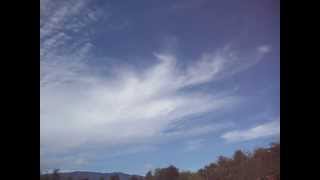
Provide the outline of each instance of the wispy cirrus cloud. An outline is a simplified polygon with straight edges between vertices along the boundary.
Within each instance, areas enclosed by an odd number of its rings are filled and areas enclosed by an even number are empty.
[[[47,80],[45,85],[41,86],[41,140],[44,150],[50,152],[64,152],[87,145],[99,146],[100,143],[104,147],[147,142],[163,139],[170,136],[167,140],[174,138],[196,136],[216,131],[219,127],[214,124],[201,127],[195,127],[183,131],[183,133],[176,131],[165,133],[166,129],[172,124],[186,117],[207,112],[217,111],[231,107],[241,99],[232,94],[208,94],[196,91],[180,93],[186,87],[195,86],[215,80],[215,76],[224,71],[222,64],[227,61],[226,57],[212,58],[213,62],[200,60],[195,61],[199,63],[184,70],[178,69],[175,65],[175,58],[171,55],[157,54],[156,58],[160,61],[149,69],[137,71],[132,70],[122,71],[116,74],[111,78],[95,75],[85,66],[77,66],[67,63],[46,69],[48,74],[54,74],[54,78]],[[212,67],[212,74],[207,68]],[[211,73],[210,77],[206,72]]]
[[[202,55],[184,68],[178,67],[177,62],[183,60],[177,59],[174,54],[154,52],[153,65],[145,69],[139,69],[119,67],[112,69],[108,72],[95,71],[101,67],[92,67],[87,62],[95,58],[91,51],[94,44],[86,33],[80,38],[75,36],[85,28],[98,21],[99,14],[87,8],[88,1],[72,1],[55,3],[43,0],[41,7],[40,31],[41,47],[40,51],[41,59],[40,104],[41,110],[40,114],[41,122],[41,162],[49,167],[64,165],[68,160],[69,166],[76,165],[82,165],[88,162],[81,154],[84,150],[96,148],[97,152],[102,149],[110,150],[118,146],[167,141],[174,139],[199,136],[207,133],[211,133],[229,127],[228,123],[216,125],[214,121],[210,124],[196,126],[182,131],[178,129],[167,132],[168,127],[186,117],[213,111],[217,113],[221,110],[231,108],[242,98],[227,92],[207,93],[195,90],[191,91],[181,92],[186,89],[208,83],[213,83],[245,70],[259,62],[267,51],[263,49],[254,50],[245,57],[235,55],[235,51],[228,47],[219,49]],[[82,11],[89,12],[87,16],[83,15]],[[73,154],[67,157],[62,154]]]
[[[249,129],[243,130],[236,130],[225,133],[221,136],[224,139],[228,142],[236,142],[247,141],[262,138],[279,135],[280,131],[280,122],[279,118],[274,121],[273,121],[256,126]]]

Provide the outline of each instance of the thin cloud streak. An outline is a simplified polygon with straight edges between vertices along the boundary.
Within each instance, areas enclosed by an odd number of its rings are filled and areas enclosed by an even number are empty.
[[[221,136],[224,139],[228,142],[239,142],[253,140],[260,138],[262,138],[279,135],[280,131],[280,126],[279,121],[281,120],[275,120],[277,121],[268,122],[246,130],[236,130],[225,133]]]

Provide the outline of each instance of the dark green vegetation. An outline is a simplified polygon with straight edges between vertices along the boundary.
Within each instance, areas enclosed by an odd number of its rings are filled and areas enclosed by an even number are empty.
[[[164,168],[158,168],[152,171],[147,172],[146,177],[137,176],[121,177],[118,175],[112,175],[107,178],[101,177],[99,180],[170,180],[280,180],[280,144],[276,143],[267,148],[257,148],[254,152],[250,153],[246,153],[238,149],[231,158],[220,156],[217,161],[206,166],[195,172],[183,171],[179,171],[179,169],[172,165],[168,167]],[[84,180],[89,178],[78,179],[74,177],[62,177],[56,170],[53,174],[40,176],[40,180]],[[93,178],[89,180],[95,180],[97,179]]]

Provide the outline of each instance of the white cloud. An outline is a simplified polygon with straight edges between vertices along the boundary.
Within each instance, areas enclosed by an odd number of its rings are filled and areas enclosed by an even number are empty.
[[[98,73],[95,69],[104,67],[93,67],[85,63],[95,57],[89,52],[94,45],[87,38],[74,40],[69,49],[68,42],[74,38],[65,31],[70,30],[78,31],[87,26],[93,21],[98,21],[92,13],[90,19],[80,18],[79,13],[85,10],[87,1],[81,1],[59,2],[63,5],[57,5],[49,1],[42,0],[41,11],[41,49],[40,111],[41,125],[40,131],[41,137],[41,164],[51,164],[43,166],[51,166],[74,162],[73,165],[80,165],[88,161],[82,159],[80,150],[93,148],[109,150],[113,147],[140,143],[160,141],[182,137],[195,137],[207,133],[214,132],[228,125],[221,125],[212,124],[206,127],[201,126],[182,131],[178,130],[168,133],[164,132],[169,126],[186,117],[207,112],[219,110],[230,107],[239,101],[239,97],[224,92],[220,93],[209,94],[197,91],[180,92],[186,88],[218,80],[242,71],[258,62],[260,58],[256,55],[260,52],[253,52],[253,58],[246,59],[232,55],[232,51],[227,48],[204,54],[192,64],[188,64],[184,70],[176,66],[177,59],[173,54],[155,53],[155,64],[148,69],[112,68],[107,77],[105,73]],[[62,157],[58,155],[72,153],[71,157]],[[78,18],[73,18],[76,14]]]
[[[119,71],[113,75],[112,79],[90,73],[90,69],[85,64],[79,63],[72,64],[66,55],[66,61],[60,60],[61,64],[57,63],[52,66],[49,62],[41,64],[45,74],[49,77],[41,87],[41,140],[42,148],[48,152],[69,152],[73,149],[81,148],[92,145],[97,146],[101,145],[106,148],[118,145],[140,143],[172,138],[194,136],[217,131],[220,127],[215,125],[202,127],[196,127],[188,130],[163,133],[168,126],[186,117],[211,111],[219,112],[219,109],[232,107],[240,98],[229,94],[206,94],[196,91],[180,93],[182,89],[215,80],[214,76],[227,70],[219,67],[201,65],[204,63],[201,59],[197,61],[200,65],[189,66],[186,71],[179,69],[175,66],[175,58],[168,55],[158,54],[157,58],[161,61],[149,69],[137,71],[133,70]],[[224,58],[216,59],[212,56],[212,61],[222,63],[228,59]],[[211,74],[208,67],[217,68]],[[210,73],[209,77],[205,72]]]
[[[66,1],[62,1],[40,0],[40,46],[41,44],[40,53],[41,61],[48,59],[52,59],[51,56],[62,55],[67,52],[71,54],[89,44],[92,34],[90,34],[90,27],[94,27],[95,23],[102,23],[97,20],[103,17],[109,16],[107,12],[100,13],[102,10],[90,9],[88,5],[90,1],[85,0],[83,1],[72,0]]]
[[[158,54],[157,56],[160,62],[149,69],[142,71],[126,70],[114,75],[115,79],[107,79],[100,76],[92,75],[85,64],[67,61],[69,57],[52,65],[46,62],[41,65],[47,78],[41,88],[41,140],[43,147],[48,151],[65,151],[71,148],[77,148],[89,143],[113,145],[147,141],[151,139],[157,139],[168,126],[184,117],[196,114],[212,111],[228,107],[237,102],[239,97],[230,95],[208,94],[204,94],[200,92],[192,92],[182,94],[178,92],[183,88],[196,85],[214,80],[216,75],[226,70],[218,65],[228,60],[224,58],[216,58],[212,57],[212,61],[217,62],[205,66],[203,60],[196,61],[201,65],[190,66],[184,71],[176,68],[175,64],[175,60],[172,56]],[[216,127],[206,126],[199,131],[195,129],[183,133],[175,132],[169,135],[182,136],[191,135],[197,132],[203,133],[213,131]],[[212,67],[213,73],[210,72],[208,67]],[[217,67],[213,66],[217,63]]]
[[[172,132],[168,132],[163,135],[165,137],[172,139],[180,138],[185,137],[195,137],[203,135],[214,132],[217,132],[224,129],[229,128],[233,126],[233,123],[225,122],[223,123],[217,124],[219,123],[212,124],[200,125],[190,128],[177,128]]]
[[[163,61],[144,73],[137,74],[137,72],[125,72],[119,75],[114,76],[122,77],[114,80],[106,80],[102,78],[89,75],[89,73],[78,73],[73,71],[74,66],[70,69],[65,69],[68,65],[57,66],[50,70],[55,76],[54,80],[49,80],[41,89],[41,129],[43,142],[51,146],[61,146],[61,141],[68,141],[63,143],[70,147],[79,145],[88,141],[95,141],[103,143],[121,143],[130,142],[134,139],[153,137],[162,132],[169,124],[186,116],[216,110],[220,108],[227,107],[238,99],[232,96],[228,96],[216,97],[212,95],[197,93],[179,94],[178,91],[186,86],[192,85],[199,82],[197,80],[192,83],[186,82],[187,78],[178,72],[171,63]],[[120,128],[122,133],[117,133]],[[49,149],[56,149],[52,147]]]
[[[271,51],[271,47],[268,45],[262,45],[257,48],[259,52],[263,54],[268,53]]]
[[[260,138],[268,137],[272,136],[279,135],[280,131],[280,126],[279,121],[281,120],[277,120],[275,121],[274,121],[259,125],[255,127],[245,130],[237,130],[228,132],[222,135],[222,138],[226,140],[228,142],[238,142],[252,140]]]

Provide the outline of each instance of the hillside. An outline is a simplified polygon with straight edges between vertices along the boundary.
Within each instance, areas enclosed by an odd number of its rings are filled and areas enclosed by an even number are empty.
[[[74,171],[76,172],[59,173],[59,180],[87,180],[85,179],[92,180],[101,180],[102,176],[104,179],[105,180],[109,180],[111,176],[119,176],[120,180],[129,180],[132,175],[127,174],[119,172],[107,173],[92,172],[82,171]],[[52,176],[54,175],[44,175],[42,176],[43,180],[55,179]]]

